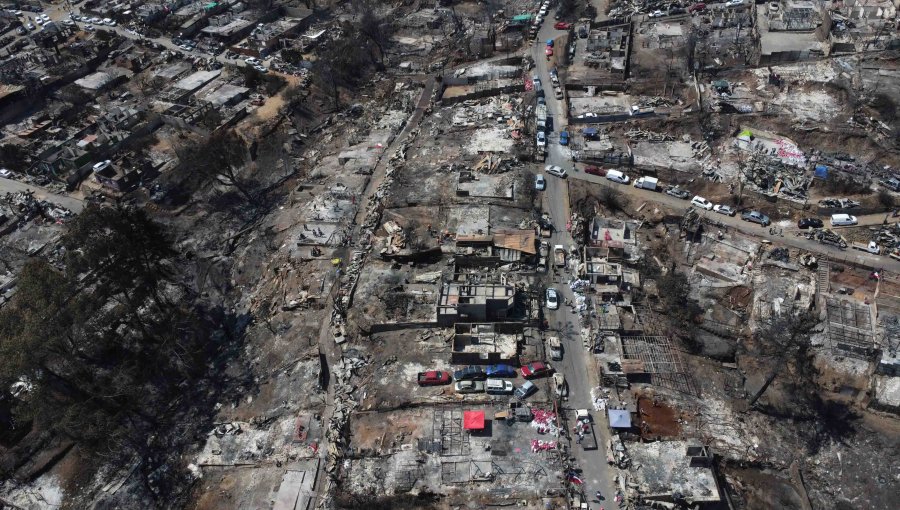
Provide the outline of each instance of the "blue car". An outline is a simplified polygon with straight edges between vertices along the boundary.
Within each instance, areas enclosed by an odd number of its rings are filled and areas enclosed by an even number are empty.
[[[457,381],[473,380],[474,381],[484,381],[488,376],[480,367],[474,366],[468,366],[453,372],[453,378]]]
[[[569,141],[569,135],[567,131],[561,131],[559,137],[559,143],[564,146],[568,145]]]
[[[498,364],[494,365],[487,366],[486,372],[488,377],[499,378],[513,378],[517,376],[517,372],[515,368],[509,365],[503,364]]]

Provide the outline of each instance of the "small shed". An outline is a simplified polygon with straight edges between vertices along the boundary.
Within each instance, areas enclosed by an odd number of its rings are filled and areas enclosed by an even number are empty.
[[[630,429],[632,426],[630,412],[626,410],[608,409],[608,416],[610,427],[614,429]]]
[[[463,426],[466,431],[480,431],[485,429],[485,411],[464,411],[463,416]]]

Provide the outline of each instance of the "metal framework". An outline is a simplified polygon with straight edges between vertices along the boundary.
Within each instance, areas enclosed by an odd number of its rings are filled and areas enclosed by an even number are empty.
[[[622,369],[628,376],[649,376],[649,383],[691,395],[699,396],[699,391],[692,377],[667,336],[625,336],[621,338],[622,344]]]
[[[419,447],[434,453],[438,453],[442,456],[465,456],[470,454],[469,434],[463,428],[463,410],[459,408],[440,408],[434,410],[432,424],[432,438],[430,442],[424,443],[426,447],[422,448],[422,442]]]
[[[825,299],[828,337],[831,349],[845,355],[863,360],[870,359],[875,349],[875,337],[873,315],[869,305],[835,297],[827,296]]]

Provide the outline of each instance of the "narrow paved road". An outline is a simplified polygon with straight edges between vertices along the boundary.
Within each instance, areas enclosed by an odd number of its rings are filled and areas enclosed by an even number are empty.
[[[727,226],[773,243],[797,248],[828,257],[831,261],[841,261],[894,272],[900,272],[900,262],[887,256],[878,256],[849,248],[843,250],[795,235],[800,231],[795,225],[783,227],[783,235],[771,234],[768,228],[741,220],[739,216],[731,217],[709,211],[706,216]],[[679,199],[661,192],[634,188],[630,185],[615,184],[603,177],[587,174],[582,171],[570,173],[570,179],[574,178],[612,187],[628,197],[633,208],[637,209],[643,202],[654,202],[675,210],[684,210],[689,207],[688,201]],[[885,220],[885,214],[863,216],[860,221],[861,225],[879,225]],[[840,233],[840,227],[834,230]],[[631,175],[633,180],[638,175]]]
[[[564,352],[563,360],[554,363],[554,367],[564,374],[569,385],[569,399],[563,412],[567,412],[570,425],[574,423],[574,409],[589,409],[594,419],[596,439],[599,447],[595,450],[585,450],[573,441],[572,455],[581,469],[584,482],[584,489],[589,501],[593,499],[593,494],[599,491],[607,498],[601,503],[606,507],[613,507],[614,481],[615,472],[606,462],[605,446],[609,437],[607,421],[603,413],[592,411],[591,387],[596,387],[598,377],[591,354],[582,346],[579,315],[566,306],[562,306],[557,310],[547,312],[551,330],[557,332],[562,340]],[[544,85],[548,114],[553,120],[554,132],[548,135],[546,165],[559,165],[572,174],[571,154],[567,147],[559,145],[558,131],[568,124],[564,102],[555,98],[548,70],[556,65],[555,56],[548,60],[544,54],[547,40],[561,36],[563,32],[553,28],[554,21],[552,16],[548,16],[532,49],[535,66],[531,73],[538,75]],[[575,243],[566,228],[570,212],[567,181],[547,174],[540,167],[537,172],[544,173],[548,181],[547,188],[542,196],[542,209],[549,213],[555,228],[549,244],[564,246],[568,253]],[[547,286],[557,288],[566,300],[574,300],[575,296],[566,283],[571,277],[568,271],[549,271]],[[564,51],[564,47],[557,44],[557,51]],[[576,255],[570,253],[570,259]]]
[[[0,195],[4,195],[9,192],[33,191],[35,198],[46,200],[70,210],[74,213],[80,213],[85,206],[82,200],[62,195],[55,194],[43,188],[27,184],[14,180],[4,178],[0,178]]]

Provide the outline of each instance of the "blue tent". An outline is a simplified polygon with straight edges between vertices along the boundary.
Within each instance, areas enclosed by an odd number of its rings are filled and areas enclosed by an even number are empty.
[[[818,178],[823,179],[827,179],[828,173],[828,167],[824,165],[817,165],[815,168],[815,177]]]

